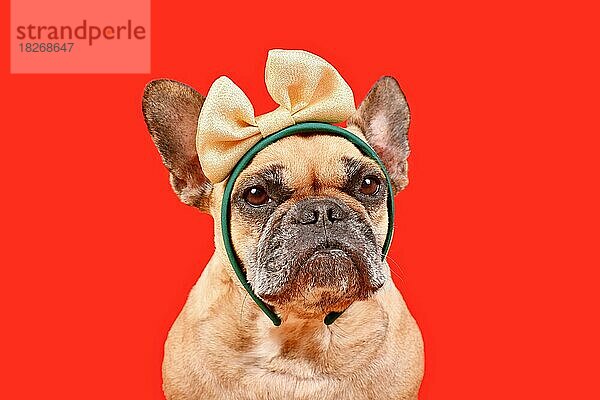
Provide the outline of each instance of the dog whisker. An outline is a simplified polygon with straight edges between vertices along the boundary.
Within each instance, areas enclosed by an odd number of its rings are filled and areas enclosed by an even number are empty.
[[[401,267],[394,259],[389,256],[386,255],[386,260],[391,261],[394,266],[397,267],[400,272],[403,272]],[[404,278],[398,273],[390,266],[390,272],[400,279],[401,282],[404,282]]]
[[[334,326],[335,326],[335,329],[331,331],[338,336],[347,338],[351,336],[346,330],[342,328],[338,321],[333,321],[335,322],[331,325]],[[342,333],[340,336],[340,332]]]
[[[244,321],[243,320],[243,312],[246,300],[248,296],[248,293],[245,293],[242,303],[240,311],[240,322]]]

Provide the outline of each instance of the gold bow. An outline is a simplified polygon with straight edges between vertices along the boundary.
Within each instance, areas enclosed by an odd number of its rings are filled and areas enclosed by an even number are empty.
[[[271,112],[255,117],[253,106],[241,89],[225,76],[218,78],[212,85],[202,106],[198,122],[196,141],[197,152],[204,174],[213,184],[225,180],[241,157],[259,140],[282,129],[301,122],[318,122],[337,123],[346,120],[355,110],[353,92],[334,67],[318,56],[302,50],[269,50],[265,71],[265,80],[268,92],[279,107]]]

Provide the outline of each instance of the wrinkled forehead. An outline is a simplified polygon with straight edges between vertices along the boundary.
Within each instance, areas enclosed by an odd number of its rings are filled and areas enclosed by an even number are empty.
[[[378,168],[376,162],[363,154],[357,147],[345,138],[333,135],[314,134],[298,134],[281,139],[270,145],[257,154],[240,176],[242,179],[262,172],[271,168],[276,168],[282,172],[283,177],[289,185],[296,188],[314,184],[316,182],[328,186],[339,186],[343,184],[346,177],[349,164],[358,162]]]

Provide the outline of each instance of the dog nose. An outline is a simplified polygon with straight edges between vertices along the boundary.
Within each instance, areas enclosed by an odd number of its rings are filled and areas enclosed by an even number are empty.
[[[292,217],[299,223],[304,225],[315,224],[321,222],[332,223],[345,220],[348,216],[347,206],[337,199],[331,198],[313,198],[302,200],[296,204],[292,210]]]

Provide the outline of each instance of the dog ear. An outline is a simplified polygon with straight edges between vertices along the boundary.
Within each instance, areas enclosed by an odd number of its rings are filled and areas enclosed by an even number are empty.
[[[386,167],[390,176],[394,193],[405,188],[408,183],[408,168],[407,159],[410,152],[407,133],[410,121],[410,111],[404,95],[398,83],[393,77],[384,76],[375,83],[355,113],[348,121],[347,126],[354,126],[362,131],[368,142],[378,154]]]
[[[176,81],[164,79],[150,81],[145,87],[142,104],[142,108],[146,124],[153,140],[162,158],[164,164],[170,173],[170,182],[175,192],[183,203],[196,207],[205,212],[209,211],[209,198],[213,186],[203,173],[201,168],[196,149],[196,135],[197,121],[205,98],[191,87]]]

